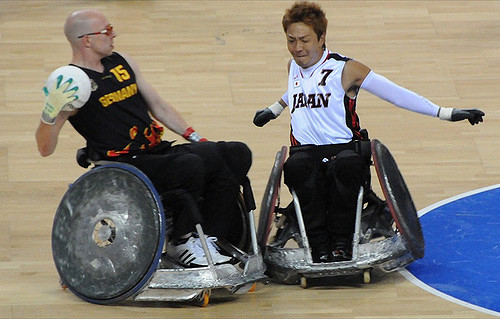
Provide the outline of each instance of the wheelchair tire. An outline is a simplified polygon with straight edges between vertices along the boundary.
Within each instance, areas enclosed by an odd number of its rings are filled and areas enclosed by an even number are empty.
[[[61,279],[74,294],[90,303],[109,304],[123,300],[137,292],[146,284],[157,268],[165,238],[165,221],[163,207],[159,196],[150,180],[138,169],[127,164],[117,163],[94,168],[83,175],[70,186],[59,205],[54,220],[52,231],[52,247],[54,262]]]
[[[407,243],[412,254],[416,260],[424,257],[425,244],[420,222],[418,217],[416,208],[412,199],[410,193],[393,157],[387,148],[379,140],[372,140],[372,155],[375,168],[377,172],[378,178],[389,209],[400,232]]]
[[[267,183],[260,209],[257,234],[257,242],[262,251],[265,251],[266,244],[270,233],[274,215],[274,211],[278,197],[281,181],[281,177],[288,150],[286,146],[282,146],[281,150],[277,152],[271,173]]]
[[[240,237],[236,247],[243,251],[247,251],[251,244],[250,223],[248,214],[249,212],[246,206],[244,198],[242,193],[240,193],[237,199],[238,208],[240,213],[240,223],[241,221]]]

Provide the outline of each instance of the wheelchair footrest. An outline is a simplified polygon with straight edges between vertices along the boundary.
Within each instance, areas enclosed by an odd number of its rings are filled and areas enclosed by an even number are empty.
[[[133,298],[133,300],[138,301],[167,301],[174,302],[185,301],[189,301],[194,299],[198,297],[203,291],[203,289],[170,289],[166,290],[162,289],[154,289],[146,288]]]
[[[358,253],[354,255],[352,260],[339,262],[321,263],[311,263],[306,261],[306,250],[303,248],[283,248],[268,246],[264,257],[268,267],[269,275],[274,278],[285,283],[296,283],[300,276],[311,278],[330,277],[352,275],[359,273],[366,269],[373,268],[379,268],[386,272],[397,270],[409,264],[414,261],[404,239],[399,235],[383,240],[357,245]]]
[[[250,283],[263,280],[268,277],[264,275],[265,267],[261,255],[251,255],[242,269],[235,265],[229,264],[225,264],[196,268],[158,269],[153,276],[147,287],[144,291],[165,289],[168,290],[178,290],[189,289],[193,290],[200,289],[210,289],[223,288],[232,289],[236,291],[235,287],[242,287]],[[146,293],[151,295],[151,292]]]

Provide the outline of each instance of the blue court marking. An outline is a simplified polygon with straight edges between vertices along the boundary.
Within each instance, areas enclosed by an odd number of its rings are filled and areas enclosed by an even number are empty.
[[[500,317],[500,282],[499,278],[500,264],[500,183],[493,186],[462,194],[430,206],[420,211],[419,214],[425,240],[425,258],[416,261],[400,273],[408,279],[424,289],[441,297],[476,310]]]

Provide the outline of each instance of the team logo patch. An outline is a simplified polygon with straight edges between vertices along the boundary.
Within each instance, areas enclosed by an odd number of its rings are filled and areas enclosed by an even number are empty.
[[[98,87],[98,84],[92,79],[90,79],[91,85],[91,91],[96,91]]]

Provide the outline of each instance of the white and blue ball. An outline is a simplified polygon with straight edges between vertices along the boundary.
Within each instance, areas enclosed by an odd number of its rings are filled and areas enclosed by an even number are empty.
[[[64,106],[62,110],[65,111],[71,111],[75,109],[83,106],[89,99],[91,92],[91,81],[88,75],[81,69],[75,66],[67,65],[58,68],[51,73],[47,80],[45,85],[48,90],[52,89],[59,76],[62,76],[61,84],[67,81],[72,82],[68,89],[76,88],[74,95],[78,96],[74,101]]]

